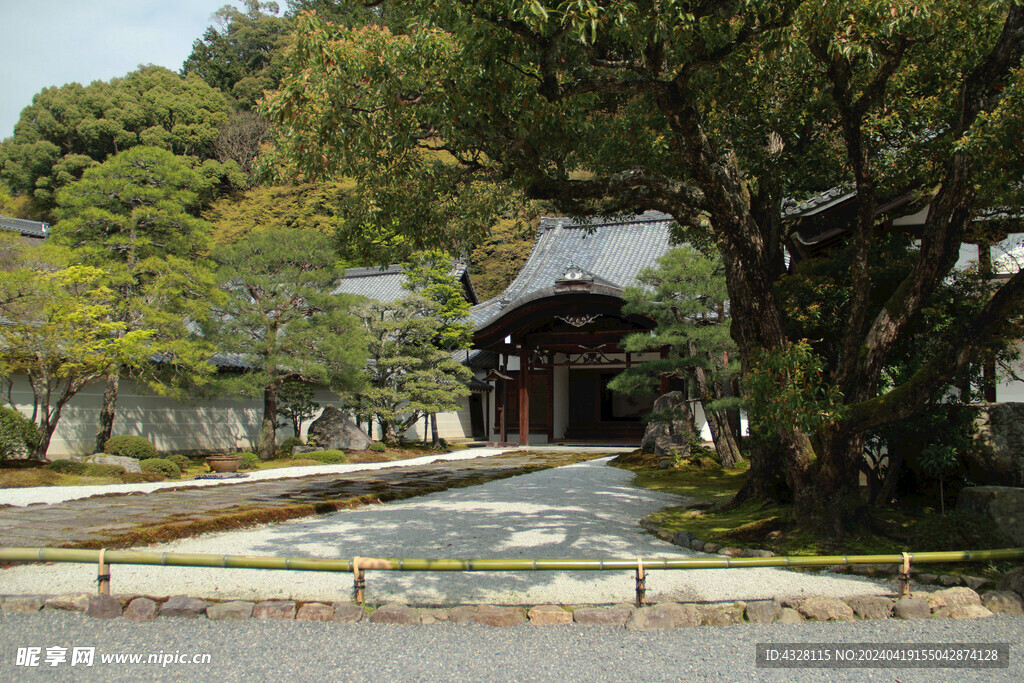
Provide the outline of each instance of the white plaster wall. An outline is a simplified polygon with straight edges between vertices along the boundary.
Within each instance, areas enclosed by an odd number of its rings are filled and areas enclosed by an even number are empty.
[[[113,431],[114,435],[127,434],[147,437],[161,453],[183,453],[205,451],[252,449],[258,439],[262,414],[262,399],[229,398],[207,399],[188,403],[153,394],[144,387],[128,380],[122,380],[119,387],[119,397]],[[93,453],[102,402],[104,383],[95,383],[85,387],[65,406],[48,451],[49,457]],[[14,377],[11,398],[15,406],[26,416],[31,415],[32,395],[27,380],[23,377]],[[336,394],[321,389],[315,393],[315,400],[323,406],[340,404]],[[291,428],[282,425],[278,434],[280,441],[291,435]],[[305,433],[308,422],[302,427]]]

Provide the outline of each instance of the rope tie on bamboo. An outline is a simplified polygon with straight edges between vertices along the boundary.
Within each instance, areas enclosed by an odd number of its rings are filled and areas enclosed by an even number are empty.
[[[97,576],[98,590],[99,595],[109,595],[110,591],[110,582],[111,576],[109,568],[105,563],[105,548],[100,548],[98,558],[98,574]]]
[[[646,578],[642,558],[637,557],[636,578],[636,604],[638,608],[645,604]]]
[[[354,557],[352,563],[354,578],[354,598],[356,603],[362,605],[364,600],[365,584],[365,574],[364,570],[360,568],[360,557]]]
[[[909,597],[910,593],[909,583],[910,579],[910,571],[911,555],[906,552],[901,552],[902,564],[901,571],[897,576],[899,590],[898,597],[902,598]]]

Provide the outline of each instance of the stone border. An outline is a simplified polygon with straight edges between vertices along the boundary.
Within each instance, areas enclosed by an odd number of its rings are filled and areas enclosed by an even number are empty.
[[[706,542],[685,531],[669,532],[647,517],[639,522],[640,526],[660,539],[684,548],[725,557],[772,557],[776,554],[769,550],[732,547],[723,547],[716,543]],[[934,573],[912,566],[910,574],[916,583],[924,585],[940,585],[946,587],[966,586],[972,590],[977,591],[994,586],[988,578],[972,576],[961,576]],[[895,577],[900,571],[899,564],[857,564],[855,565],[835,565],[823,568],[833,573],[852,574],[871,577]],[[805,571],[815,569],[806,567],[781,568],[796,571]]]
[[[821,597],[724,603],[661,603],[638,608],[628,604],[596,606],[541,605],[529,607],[490,605],[462,605],[450,608],[418,607],[393,602],[373,608],[346,602],[325,603],[290,600],[245,601],[209,601],[183,595],[160,598],[134,595],[101,595],[78,593],[52,596],[44,595],[0,596],[0,615],[49,611],[77,611],[96,618],[122,618],[136,622],[149,621],[159,617],[204,618],[216,621],[260,619],[346,623],[364,622],[388,624],[423,625],[447,622],[458,624],[475,623],[498,627],[528,623],[535,626],[564,625],[616,627],[637,630],[664,630],[684,627],[777,622],[790,624],[808,621],[847,621],[895,618],[906,619],[943,618],[965,619],[982,618],[997,614],[1024,615],[1024,600],[1014,591],[992,591],[981,595],[967,587],[956,587],[929,593],[919,593],[899,600],[884,596],[859,596],[847,599]]]

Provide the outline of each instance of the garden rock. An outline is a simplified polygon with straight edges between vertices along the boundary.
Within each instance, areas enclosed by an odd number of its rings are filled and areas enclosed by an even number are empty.
[[[777,601],[773,600],[760,600],[746,603],[745,613],[747,620],[752,623],[770,623],[776,620],[780,617],[782,610],[781,604]]]
[[[299,607],[295,617],[296,620],[303,621],[329,621],[333,620],[334,614],[334,608],[329,605],[321,603],[307,603]]]
[[[89,605],[86,611],[87,616],[97,618],[116,618],[122,616],[122,606],[120,600],[110,595],[90,595]]]
[[[802,600],[798,605],[797,609],[803,616],[820,621],[854,621],[854,613],[851,607],[843,601],[837,598],[819,597],[813,597]]]
[[[920,598],[912,598],[903,598],[896,600],[893,610],[893,614],[896,618],[905,619],[923,619],[931,617],[931,609],[927,600]]]
[[[799,611],[793,608],[787,607],[783,607],[778,619],[779,623],[788,624],[795,624],[804,622],[806,620]]]
[[[477,622],[485,625],[499,627],[512,626],[527,621],[527,616],[521,608],[493,606],[494,605],[482,605],[478,609],[473,618]]]
[[[698,610],[701,616],[701,621],[702,625],[719,626],[740,623],[742,622],[746,606],[744,602],[737,601],[730,605],[702,605]]]
[[[242,601],[232,601],[229,602],[213,604],[207,607],[207,617],[213,620],[243,620],[248,619],[252,616],[255,606],[254,602]]]
[[[450,609],[449,614],[449,619],[452,623],[461,624],[466,624],[473,621],[473,618],[477,610],[477,606],[467,605],[462,605]]]
[[[360,605],[352,603],[334,603],[334,613],[333,620],[337,622],[346,623],[352,623],[359,622],[365,614],[364,610]]]
[[[673,391],[660,396],[655,400],[652,413],[656,415],[675,415],[674,419],[667,421],[650,420],[641,443],[644,450],[652,452],[661,457],[671,458],[678,454],[684,457],[689,455],[691,441],[696,435],[694,417],[685,396],[679,391]]]
[[[255,607],[252,616],[256,619],[294,619],[296,614],[296,605],[295,601],[275,600],[258,603]]]
[[[992,612],[998,614],[1019,615],[1024,613],[1024,602],[1019,595],[1011,591],[992,591],[985,594],[982,599],[983,606]]]
[[[311,424],[308,430],[308,438],[315,441],[317,448],[332,450],[343,450],[366,451],[373,441],[344,413],[334,406],[327,406],[318,419]]]
[[[159,605],[154,600],[143,597],[139,597],[132,600],[125,608],[123,614],[124,618],[130,621],[137,622],[150,621],[156,618],[159,611]]]
[[[969,479],[976,482],[1000,486],[1007,484],[1024,488],[1024,403],[994,403],[977,406],[973,425],[974,435],[972,447],[965,457]]]
[[[559,625],[572,623],[574,615],[557,605],[540,605],[530,609],[527,615],[531,624],[538,625]]]
[[[139,460],[135,458],[124,456],[107,455],[102,453],[89,456],[85,458],[83,462],[97,464],[108,464],[123,467],[126,472],[130,472],[138,473],[142,471]]]
[[[378,609],[370,616],[369,621],[373,623],[393,624],[408,625],[421,623],[420,616],[417,610],[406,605],[395,603],[391,603],[383,606]]]
[[[635,609],[626,624],[626,629],[637,630],[668,630],[685,626],[697,626],[701,624],[701,616],[696,607],[689,604],[666,603]]]
[[[633,613],[633,607],[628,605],[617,605],[609,607],[585,607],[576,609],[573,614],[573,618],[576,623],[585,626],[624,626]]]
[[[981,616],[977,611],[968,608],[982,606],[981,598],[975,591],[964,587],[958,587],[938,591],[924,595],[933,613],[937,617],[970,618]]]
[[[26,613],[37,612],[43,609],[45,602],[45,597],[40,595],[24,595],[22,596],[10,596],[0,599],[0,606],[5,613]]]
[[[45,600],[45,608],[55,610],[85,612],[88,609],[89,601],[91,594],[85,593],[71,593],[50,597]]]
[[[996,590],[1003,591],[1012,591],[1024,597],[1024,567],[1020,567],[1012,570],[1005,574],[996,585]]]
[[[195,598],[193,598],[183,595],[175,595],[168,599],[160,608],[160,614],[163,616],[174,616],[190,618],[197,618],[204,615],[209,603]]]
[[[858,596],[850,599],[849,604],[856,616],[862,619],[885,619],[891,617],[894,604],[892,599],[881,596]]]

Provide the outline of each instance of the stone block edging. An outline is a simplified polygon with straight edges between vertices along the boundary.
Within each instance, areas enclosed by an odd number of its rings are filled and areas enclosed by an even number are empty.
[[[813,597],[708,603],[662,603],[637,607],[630,605],[543,605],[531,606],[461,605],[449,608],[419,607],[395,603],[366,608],[349,602],[204,600],[183,595],[164,597],[128,595],[103,596],[80,593],[61,595],[0,595],[0,614],[76,611],[101,619],[120,618],[136,621],[170,618],[202,618],[213,620],[273,619],[278,620],[352,623],[360,621],[404,625],[426,625],[444,622],[459,624],[474,623],[495,627],[526,624],[532,627],[559,625],[578,628],[597,626],[645,630],[662,630],[696,626],[714,626],[744,623],[799,623],[804,621],[947,618],[960,619],[984,618],[996,614],[1024,614],[1024,600],[1012,591],[994,591],[981,595],[967,587],[955,587],[900,599],[883,596],[856,596],[851,598]]]

